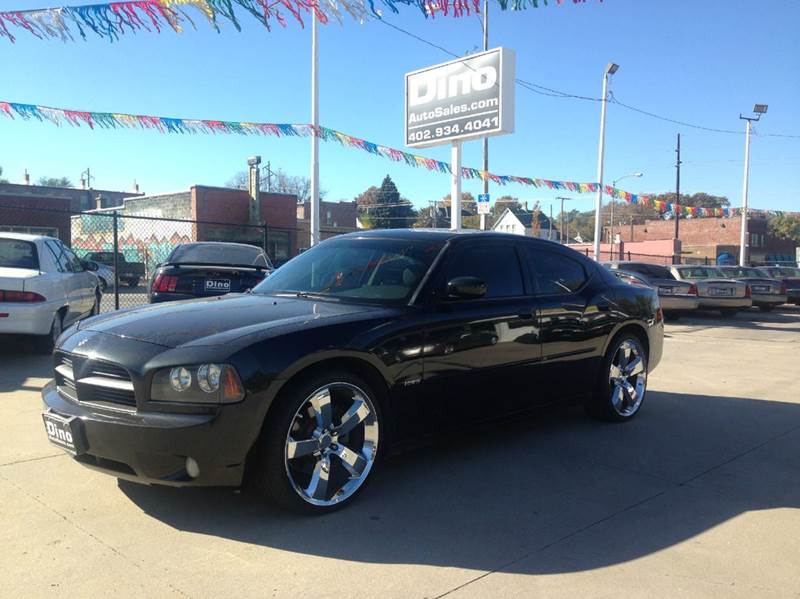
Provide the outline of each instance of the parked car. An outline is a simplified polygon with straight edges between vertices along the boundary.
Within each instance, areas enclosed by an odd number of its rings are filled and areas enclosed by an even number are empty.
[[[659,300],[666,319],[676,320],[682,315],[695,311],[699,306],[699,302],[697,285],[691,282],[678,281],[667,266],[636,262],[613,261],[605,264],[613,271],[622,271],[632,273],[643,279],[649,285],[656,289],[659,296]]]
[[[101,296],[98,279],[91,270],[93,266],[84,264],[71,250],[55,238],[17,233],[0,233],[0,335],[18,335],[33,336],[38,350],[49,352],[64,328],[84,317],[98,313]]]
[[[252,289],[274,269],[263,249],[252,245],[226,242],[197,242],[181,244],[175,247],[165,262],[159,265],[153,275],[149,291],[149,303],[222,295],[233,292],[242,292]]]
[[[781,280],[785,287],[788,303],[792,303],[796,305],[800,305],[800,268],[784,266],[771,266],[759,268],[766,276]]]
[[[125,283],[130,287],[134,287],[138,286],[141,280],[145,278],[145,264],[141,262],[128,262],[123,252],[117,252],[117,261],[118,277],[120,281]],[[85,259],[106,265],[113,271],[115,267],[114,255],[114,251],[101,251],[99,252],[91,252],[86,255]]]
[[[740,311],[752,307],[751,291],[748,284],[728,278],[716,267],[685,265],[676,265],[671,267],[671,271],[676,279],[696,283],[700,309],[719,311],[722,316],[733,316]]]
[[[766,276],[764,272],[754,267],[730,266],[721,266],[717,269],[727,278],[743,282],[750,287],[752,303],[762,311],[768,312],[787,302],[786,284],[780,280]]]
[[[496,233],[435,231],[401,229],[351,233],[326,240],[282,266],[250,292],[137,308],[118,315],[102,315],[72,329],[61,338],[55,357],[55,381],[44,388],[46,436],[85,465],[133,481],[177,486],[238,485],[245,481],[283,507],[306,513],[326,512],[349,503],[374,474],[386,449],[408,439],[434,435],[553,403],[581,401],[591,416],[620,423],[635,418],[645,397],[647,377],[662,357],[663,319],[655,290],[624,284],[604,268],[571,249],[544,240]]]
[[[104,264],[89,260],[83,260],[87,265],[91,266],[90,270],[94,272],[98,279],[102,293],[106,293],[114,290],[115,282],[114,270]]]

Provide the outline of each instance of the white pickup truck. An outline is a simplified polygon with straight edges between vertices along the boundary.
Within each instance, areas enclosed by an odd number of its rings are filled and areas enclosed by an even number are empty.
[[[95,266],[83,262],[66,246],[59,240],[51,237],[13,233],[0,233],[0,336],[11,335],[35,336],[37,348],[48,353],[64,328],[78,320],[98,313],[101,297],[99,280],[92,271]]]

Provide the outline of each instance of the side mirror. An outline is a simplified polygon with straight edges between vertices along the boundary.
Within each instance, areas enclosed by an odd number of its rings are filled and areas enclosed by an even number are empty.
[[[487,292],[488,288],[486,282],[476,277],[468,276],[462,276],[450,280],[447,284],[447,297],[455,299],[477,299],[483,297]]]
[[[97,263],[92,261],[83,261],[82,263],[85,269],[89,271],[96,272],[99,268]]]

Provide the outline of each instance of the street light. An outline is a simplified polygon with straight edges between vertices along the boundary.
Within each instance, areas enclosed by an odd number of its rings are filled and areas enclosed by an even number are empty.
[[[602,89],[601,106],[600,134],[598,154],[598,173],[597,177],[598,185],[595,212],[594,249],[594,259],[599,262],[600,258],[601,211],[602,207],[603,179],[605,128],[607,98],[609,78],[618,71],[619,67],[616,63],[608,63],[604,72]]]
[[[753,110],[756,116],[745,116],[740,113],[740,119],[745,120],[746,124],[745,155],[743,185],[742,218],[740,244],[739,266],[747,266],[748,230],[747,210],[748,204],[749,176],[749,151],[752,122],[760,120],[761,116],[767,112],[768,105],[764,104],[755,104]]]
[[[614,242],[614,198],[612,197],[611,203],[610,226],[610,238],[612,245]],[[627,178],[637,177],[638,178],[643,176],[643,172],[636,172],[620,177],[616,179],[612,182],[612,187],[616,189],[617,182]]]

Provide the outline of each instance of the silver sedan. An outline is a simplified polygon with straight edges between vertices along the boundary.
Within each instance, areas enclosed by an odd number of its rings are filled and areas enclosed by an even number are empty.
[[[644,262],[634,262],[616,261],[603,264],[615,273],[629,273],[641,279],[648,285],[652,287],[657,291],[660,304],[667,320],[677,320],[680,316],[695,311],[699,306],[697,286],[693,283],[676,280],[668,267]]]
[[[749,285],[751,292],[751,298],[754,306],[765,312],[773,310],[774,308],[787,302],[787,295],[784,283],[780,280],[768,277],[760,269],[753,267],[731,266],[723,266],[718,269],[729,278],[737,280]]]
[[[724,316],[732,316],[742,310],[750,308],[753,304],[750,294],[750,290],[747,284],[727,278],[718,268],[710,266],[673,265],[670,270],[677,279],[694,283],[697,287],[700,310],[717,310]]]

